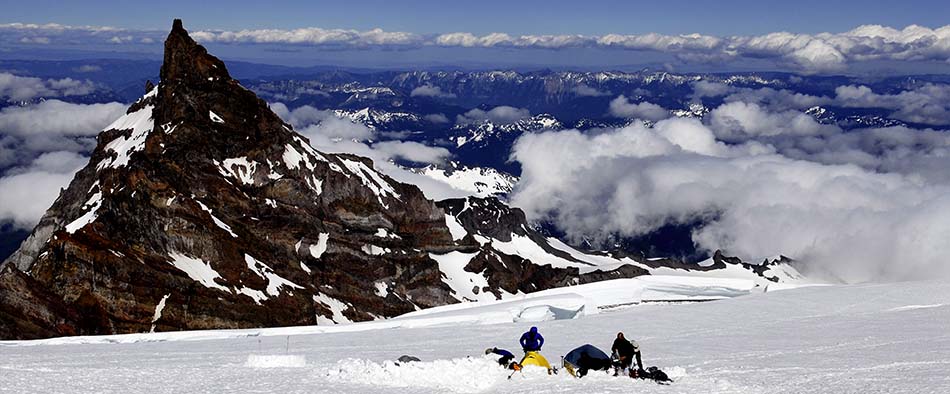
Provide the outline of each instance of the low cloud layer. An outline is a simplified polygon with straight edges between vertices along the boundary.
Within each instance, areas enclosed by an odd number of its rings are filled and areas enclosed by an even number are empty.
[[[672,223],[691,223],[701,218],[706,224],[691,234],[696,245],[708,251],[719,249],[751,260],[784,253],[808,264],[814,272],[853,282],[872,280],[897,280],[950,276],[950,264],[944,263],[950,247],[943,239],[950,234],[950,178],[943,174],[950,163],[950,138],[945,132],[904,128],[868,129],[845,132],[834,126],[821,125],[805,114],[792,110],[773,111],[755,103],[731,102],[713,110],[705,120],[674,118],[657,121],[652,128],[638,122],[623,128],[584,133],[574,130],[525,135],[517,141],[511,156],[522,165],[522,178],[511,200],[532,218],[552,220],[572,238],[607,241],[616,235],[638,236]]]
[[[443,92],[440,87],[429,84],[427,84],[417,87],[411,91],[410,96],[415,97],[424,97],[447,98],[454,98],[457,96],[455,94],[448,92]]]
[[[571,48],[596,48],[667,53],[686,63],[719,63],[746,59],[771,61],[780,67],[807,72],[837,72],[845,69],[851,64],[870,61],[900,61],[947,62],[950,57],[950,26],[934,28],[912,25],[900,29],[878,25],[863,25],[843,33],[802,34],[786,32],[777,32],[754,36],[729,36],[721,37],[698,34],[671,35],[654,33],[639,34],[571,35],[512,35],[497,32],[481,35],[464,32],[453,32],[441,34],[421,34],[374,29],[362,31],[351,29],[328,29],[313,27],[295,29],[195,30],[191,34],[200,42],[234,44],[283,44],[345,49],[381,48],[404,49],[428,47],[479,48],[521,48],[557,50]],[[27,43],[35,45],[68,44],[85,41],[113,45],[146,44],[161,42],[164,31],[143,31],[95,26],[71,26],[52,24],[0,23],[0,42]]]
[[[125,113],[126,105],[118,103],[94,104],[76,104],[55,100],[48,100],[39,103],[20,107],[7,107],[0,110],[0,171],[6,167],[28,162],[39,155],[47,152],[64,151],[79,153],[87,153],[95,147],[95,136],[105,127]]]
[[[724,101],[731,102],[753,103],[774,110],[801,110],[816,106],[825,106],[849,108],[877,108],[891,111],[890,117],[907,122],[937,125],[950,125],[950,85],[929,83],[898,92],[890,93],[875,92],[872,88],[862,85],[843,85],[835,88],[834,95],[818,96],[767,87],[755,89],[734,87],[723,83],[702,80],[693,83],[693,100],[698,101],[705,97],[724,97]]]
[[[13,168],[0,178],[0,222],[10,222],[17,228],[29,230],[35,225],[57,197],[61,189],[66,187],[78,170],[88,162],[88,157],[72,152],[59,151],[42,154],[26,166]]]
[[[31,77],[18,76],[13,74],[0,72],[0,99],[5,99],[13,101],[26,101],[41,97],[58,97],[90,94],[96,90],[95,84],[89,81],[81,81],[70,78],[56,79],[43,79]]]
[[[577,86],[572,89],[573,92],[579,96],[584,97],[592,97],[609,96],[610,92],[599,90],[593,87],[586,85],[582,84]]]
[[[610,102],[609,107],[609,114],[616,117],[627,118],[634,118],[652,121],[660,120],[670,116],[669,111],[661,106],[645,101],[637,103],[631,103],[629,99],[622,94]]]
[[[74,104],[53,99],[21,107],[7,107],[0,110],[0,222],[11,222],[16,228],[30,229],[40,218],[58,195],[60,189],[66,187],[76,171],[88,162],[88,154],[95,146],[95,135],[125,113],[126,105],[118,103],[96,104]],[[54,85],[42,84],[47,88]]]
[[[486,121],[490,121],[497,124],[508,124],[516,122],[523,119],[529,118],[531,114],[529,110],[522,108],[517,108],[509,106],[498,106],[486,111],[478,108],[467,111],[465,114],[456,116],[456,124],[460,125],[464,125]]]

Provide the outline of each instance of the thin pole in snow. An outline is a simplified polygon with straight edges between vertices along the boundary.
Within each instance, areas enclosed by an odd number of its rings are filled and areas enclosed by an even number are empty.
[[[288,335],[286,338],[286,346],[285,353],[289,353],[289,341],[290,337]]]

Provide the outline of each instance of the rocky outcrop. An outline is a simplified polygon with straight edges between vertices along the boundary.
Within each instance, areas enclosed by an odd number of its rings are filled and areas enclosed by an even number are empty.
[[[88,165],[78,172],[18,251],[0,268],[0,338],[35,338],[62,335],[103,334],[172,330],[325,324],[376,319],[466,299],[452,286],[439,257],[457,253],[472,255],[464,271],[487,278],[488,285],[477,291],[496,294],[524,292],[588,281],[594,277],[573,267],[554,267],[514,253],[502,252],[472,236],[457,238],[449,228],[446,210],[461,220],[466,232],[509,241],[513,234],[533,241],[557,259],[585,264],[550,246],[526,226],[524,215],[493,199],[443,202],[437,205],[413,185],[399,183],[376,171],[371,160],[351,155],[321,153],[267,108],[267,104],[230,77],[224,64],[195,42],[177,19],[166,41],[161,80],[120,119],[101,133]],[[629,267],[596,275],[631,276],[642,273]]]

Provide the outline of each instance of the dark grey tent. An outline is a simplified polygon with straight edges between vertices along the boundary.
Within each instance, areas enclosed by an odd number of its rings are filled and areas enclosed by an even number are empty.
[[[585,344],[573,350],[562,358],[562,364],[573,376],[580,377],[584,376],[590,370],[608,370],[611,366],[611,358],[604,352],[590,344]]]

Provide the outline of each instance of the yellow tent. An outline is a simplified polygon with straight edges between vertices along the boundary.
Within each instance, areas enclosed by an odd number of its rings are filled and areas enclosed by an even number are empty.
[[[523,366],[533,365],[545,368],[550,372],[552,371],[552,368],[548,361],[538,352],[534,351],[528,351],[520,363]]]

